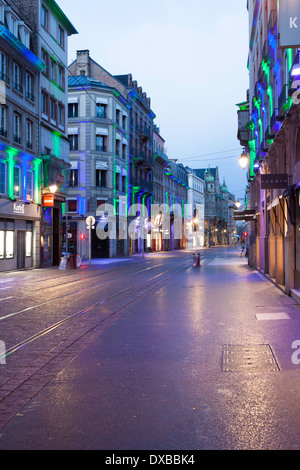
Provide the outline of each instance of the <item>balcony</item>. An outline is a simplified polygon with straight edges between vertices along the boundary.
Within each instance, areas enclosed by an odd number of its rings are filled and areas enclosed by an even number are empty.
[[[19,93],[23,94],[23,87],[17,82],[13,82],[13,86],[14,90],[18,91]]]
[[[145,126],[143,127],[139,130],[141,138],[143,141],[147,141],[150,140],[151,136],[150,129]]]
[[[34,102],[34,95],[28,91],[26,91],[26,98],[32,102]]]
[[[263,47],[262,54],[263,59],[267,60],[269,57],[269,44],[268,40],[265,40]]]
[[[285,84],[282,89],[281,93],[278,99],[278,114],[279,116],[283,116],[289,108],[289,101],[288,90],[288,86],[289,85]],[[277,120],[281,120],[279,119],[277,118]]]
[[[96,151],[105,152],[107,152],[107,146],[105,145],[96,145]]]
[[[277,11],[276,9],[272,9],[269,16],[268,23],[268,28],[269,32],[271,29],[271,34],[275,34],[275,31],[277,23]]]
[[[5,137],[7,137],[7,131],[4,127],[0,127],[0,136]]]
[[[149,181],[147,181],[141,178],[136,177],[132,177],[130,180],[130,184],[134,187],[137,187],[151,193],[153,192],[153,183]]]
[[[158,150],[158,151],[154,153],[154,157],[155,161],[157,160],[161,163],[166,164],[170,163],[169,162],[167,155],[162,152],[163,151]]]
[[[4,81],[7,85],[8,84],[10,83],[10,80],[8,76],[2,72],[0,72],[0,80]]]

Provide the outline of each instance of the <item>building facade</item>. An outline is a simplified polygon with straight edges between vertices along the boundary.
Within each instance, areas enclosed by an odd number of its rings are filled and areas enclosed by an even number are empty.
[[[187,240],[185,222],[188,216],[187,211],[187,203],[188,199],[187,192],[189,188],[188,183],[188,173],[185,167],[181,163],[177,163],[177,159],[173,159],[169,158],[169,162],[165,169],[164,186],[164,203],[166,206],[166,210],[169,211],[170,228],[165,228],[165,235],[163,235],[163,250],[168,251],[186,248]]]
[[[152,203],[160,207],[165,203],[165,169],[169,163],[168,157],[165,153],[165,141],[160,134],[160,130],[155,124],[153,131],[153,155],[154,159],[153,172],[153,194]],[[151,214],[152,223],[151,226],[152,245],[152,249],[154,252],[163,250],[163,232],[162,234],[163,226],[163,210],[160,209]]]
[[[288,47],[281,44],[279,21],[279,1],[248,0],[249,24],[249,101],[239,106],[239,111],[248,116],[248,137],[239,140],[246,149],[249,157],[247,172],[248,194],[248,209],[254,212],[252,220],[248,222],[249,236],[249,264],[261,271],[288,294],[294,295],[300,288],[300,256],[299,213],[300,161],[300,142],[299,99],[297,87],[299,83],[299,58],[298,47]],[[238,137],[242,135],[239,128]]]
[[[151,203],[153,191],[153,122],[155,115],[151,109],[151,100],[142,89],[134,79],[133,81],[131,74],[113,76],[90,57],[88,50],[77,51],[76,60],[69,67],[69,71],[70,75],[79,75],[84,72],[86,76],[92,76],[100,82],[111,87],[116,89],[122,98],[130,105],[129,122],[129,177],[128,208],[134,208],[134,213],[128,213],[128,217],[133,223],[133,225],[139,211],[135,209],[140,205],[146,208],[147,214],[142,214],[144,219],[151,217]],[[148,227],[142,237],[139,223],[137,220],[136,229],[136,235],[130,237],[129,251],[131,254],[140,253],[152,245],[149,240],[150,230]]]
[[[233,206],[235,202],[234,196],[230,194],[224,179],[223,184],[220,183],[218,167],[212,168],[209,167],[205,169],[192,169],[193,173],[205,182],[204,192],[205,210],[205,246],[211,246],[232,243],[232,233],[234,233],[236,229],[232,219],[233,217]]]
[[[190,226],[188,242],[188,247],[193,249],[203,247],[205,243],[205,213],[204,192],[205,182],[201,179],[191,172],[188,172],[188,188],[187,192],[188,212],[188,218]]]
[[[41,167],[42,216],[41,225],[41,262],[42,266],[58,265],[63,251],[64,233],[62,220],[65,206],[69,169],[69,144],[67,130],[68,77],[66,71],[66,65],[68,61],[68,36],[78,33],[65,14],[54,0],[7,0],[11,5],[16,7],[18,12],[30,26],[33,32],[32,37],[32,47],[35,54],[45,65],[40,77],[39,86],[40,90],[37,97],[39,109],[39,149],[42,162]]]
[[[86,218],[91,215],[96,219],[96,223],[102,225],[104,229],[107,222],[100,208],[104,203],[114,207],[116,219],[116,238],[102,238],[97,236],[96,230],[92,230],[92,258],[109,257],[128,254],[128,239],[120,238],[119,216],[126,217],[127,213],[129,177],[129,105],[117,90],[100,82],[94,78],[83,75],[69,76],[68,119],[68,135],[70,142],[70,162],[71,166],[66,211],[70,226],[69,232],[72,236],[69,241],[69,246],[83,258],[87,258],[89,254],[89,244]]]
[[[40,267],[41,207],[41,181],[42,161],[40,157],[39,136],[39,77],[44,68],[43,64],[30,48],[31,43],[32,31],[28,25],[7,2],[0,0],[0,76],[1,80],[0,107],[0,271]]]

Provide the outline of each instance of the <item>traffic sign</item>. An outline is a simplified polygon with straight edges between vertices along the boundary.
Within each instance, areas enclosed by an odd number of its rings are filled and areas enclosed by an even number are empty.
[[[94,226],[94,225],[96,221],[94,217],[92,216],[88,216],[86,219],[86,223],[88,228]]]
[[[70,222],[67,222],[67,227],[66,225],[68,231],[69,229],[70,231]]]

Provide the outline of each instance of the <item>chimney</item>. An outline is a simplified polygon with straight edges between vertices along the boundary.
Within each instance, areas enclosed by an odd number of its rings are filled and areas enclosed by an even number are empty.
[[[89,50],[79,50],[77,51],[76,64],[76,75],[84,75],[89,77],[90,75],[90,61]]]

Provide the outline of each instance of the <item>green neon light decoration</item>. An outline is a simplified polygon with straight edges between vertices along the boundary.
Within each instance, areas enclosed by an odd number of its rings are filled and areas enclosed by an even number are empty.
[[[273,91],[271,86],[269,85],[267,92],[269,99],[270,115],[269,113],[270,118],[273,114]]]
[[[293,62],[293,50],[294,49],[291,48],[287,49],[287,62],[288,72],[290,72]]]
[[[35,159],[34,162],[34,183],[35,193],[34,198],[36,203],[39,204],[41,203],[41,186],[40,169],[41,160],[37,159]]]
[[[7,151],[8,155],[8,196],[13,199],[14,197],[14,156],[15,156],[17,152],[15,149],[11,148],[10,147]]]
[[[254,161],[256,157],[256,144],[255,139],[249,141],[250,159],[250,178],[254,178],[255,177],[254,166]]]
[[[270,74],[270,61],[265,61],[263,58],[262,65],[262,69],[265,74],[266,74],[267,78],[267,83],[269,86]]]
[[[260,143],[262,143],[263,139],[263,128],[262,121],[259,117],[258,122],[260,130]]]
[[[54,132],[53,135],[53,141],[54,155],[58,158],[60,154],[60,134],[56,132]]]

